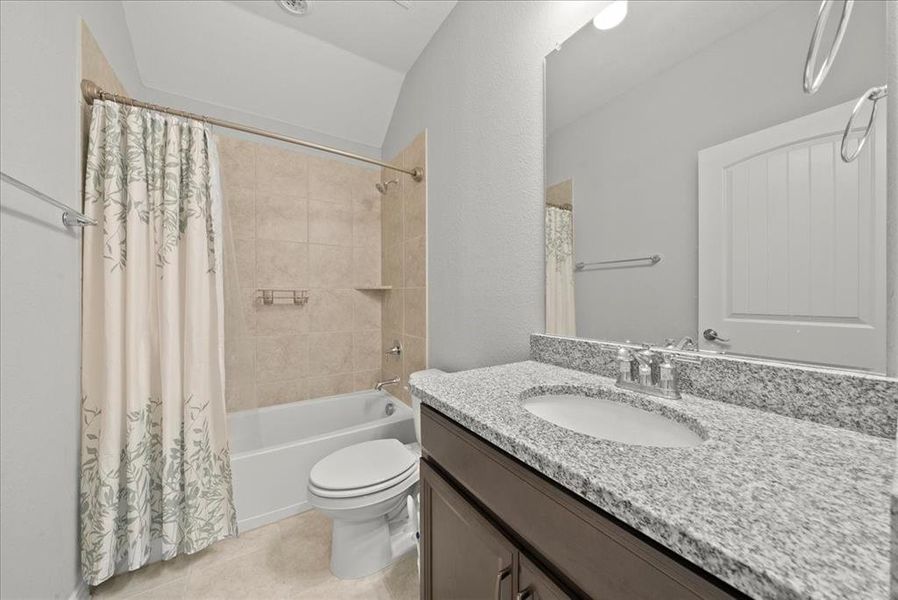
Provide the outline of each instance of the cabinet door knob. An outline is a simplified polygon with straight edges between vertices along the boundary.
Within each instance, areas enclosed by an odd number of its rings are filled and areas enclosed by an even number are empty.
[[[531,587],[527,587],[527,588],[520,592],[516,595],[515,600],[531,600],[533,597],[533,592]]]
[[[495,596],[496,600],[501,600],[501,595],[502,583],[506,577],[508,577],[511,573],[511,565],[500,570],[497,575],[496,584],[496,592]]]

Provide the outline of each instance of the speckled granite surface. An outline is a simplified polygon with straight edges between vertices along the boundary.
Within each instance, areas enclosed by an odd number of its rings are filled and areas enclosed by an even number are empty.
[[[889,593],[890,491],[895,458],[895,441],[687,395],[680,400],[662,400],[615,389],[609,378],[532,361],[449,374],[412,377],[411,389],[422,401],[577,494],[752,597],[786,599],[886,599]],[[520,395],[537,386],[551,391],[579,390],[658,410],[694,428],[706,441],[692,448],[650,448],[603,441],[556,426],[529,413],[520,405]]]
[[[898,419],[898,379],[860,373],[782,364],[722,355],[702,355],[700,365],[678,363],[681,391],[705,398],[750,407],[881,437],[895,438]],[[531,338],[531,359],[547,363],[612,377],[616,376],[616,349],[601,342],[534,334]]]

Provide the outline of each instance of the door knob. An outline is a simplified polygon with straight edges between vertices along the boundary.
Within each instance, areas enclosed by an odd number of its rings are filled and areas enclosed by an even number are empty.
[[[731,340],[727,338],[723,338],[713,329],[709,328],[703,331],[703,336],[705,340],[725,343],[727,343]]]

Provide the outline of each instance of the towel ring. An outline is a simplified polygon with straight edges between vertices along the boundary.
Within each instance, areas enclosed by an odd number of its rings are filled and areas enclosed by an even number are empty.
[[[812,74],[820,48],[821,38],[826,26],[834,0],[823,0],[818,11],[817,21],[813,32],[805,64],[803,85],[805,93],[812,94],[816,93],[827,76],[838,52],[849,21],[854,2],[854,0],[844,0],[841,16],[831,47],[817,74]]]
[[[847,163],[855,160],[860,153],[868,138],[874,124],[877,108],[877,102],[888,95],[887,85],[871,87],[859,98],[852,111],[847,124],[843,133],[840,150],[842,160]],[[856,118],[863,105],[868,99],[873,103],[869,119],[863,134],[859,139],[857,147],[854,152],[847,152],[847,145],[848,137],[853,126]]]

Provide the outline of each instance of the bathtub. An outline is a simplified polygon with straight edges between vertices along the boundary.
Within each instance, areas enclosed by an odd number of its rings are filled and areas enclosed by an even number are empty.
[[[229,435],[234,493],[239,530],[246,531],[310,509],[306,488],[311,467],[318,461],[335,450],[354,444],[375,439],[394,438],[404,443],[415,442],[415,435],[412,409],[384,391],[365,391],[230,413],[229,418]],[[385,414],[390,403],[395,409],[392,415]]]

